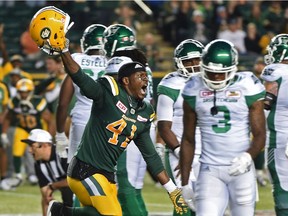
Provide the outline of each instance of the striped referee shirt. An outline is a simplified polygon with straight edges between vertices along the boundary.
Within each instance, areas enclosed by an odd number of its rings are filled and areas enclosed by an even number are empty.
[[[68,166],[67,159],[60,158],[60,156],[56,154],[56,146],[52,145],[50,160],[48,161],[38,160],[40,161],[35,161],[35,171],[38,178],[38,183],[40,187],[40,188],[45,186],[49,183],[56,182],[66,178],[67,170]]]

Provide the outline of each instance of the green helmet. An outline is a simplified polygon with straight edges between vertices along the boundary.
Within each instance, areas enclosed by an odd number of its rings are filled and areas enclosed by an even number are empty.
[[[273,63],[277,63],[281,62],[285,59],[288,59],[288,34],[278,34],[272,38],[270,43],[267,48],[268,54],[264,56],[264,60],[267,65]]]
[[[114,52],[116,51],[123,50],[127,50],[136,48],[136,38],[135,34],[132,29],[124,25],[120,24],[115,24],[111,25],[105,30],[103,34],[104,38],[104,48],[106,52],[106,55],[109,57],[113,56]]]
[[[212,41],[208,44],[204,48],[200,65],[202,70],[201,74],[207,87],[211,90],[222,90],[226,88],[231,82],[234,77],[237,70],[238,58],[238,53],[234,45],[230,42],[226,40],[217,39]],[[220,80],[213,77],[216,74],[225,74],[224,78]]]
[[[83,53],[85,53],[89,50],[95,49],[104,51],[103,40],[103,32],[104,32],[106,28],[104,25],[98,24],[92,24],[85,29],[82,37],[80,40],[81,49]]]
[[[183,61],[198,58],[200,59],[202,55],[202,52],[204,48],[203,44],[196,40],[191,39],[187,39],[183,41],[176,47],[176,48],[174,52],[174,57],[175,65],[177,69],[180,74],[188,78],[191,74],[196,72],[200,72],[200,66],[199,64],[190,66],[184,66]]]

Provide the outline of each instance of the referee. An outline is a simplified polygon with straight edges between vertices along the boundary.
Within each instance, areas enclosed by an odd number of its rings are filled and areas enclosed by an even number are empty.
[[[28,139],[20,140],[25,143],[26,143],[30,146],[29,151],[32,155],[35,161],[35,170],[39,181],[39,185],[42,197],[42,202],[41,200],[43,216],[46,216],[47,209],[49,201],[53,200],[53,192],[56,190],[60,190],[62,198],[64,205],[72,207],[73,201],[73,194],[69,187],[67,183],[66,177],[66,173],[68,165],[67,162],[67,158],[61,158],[56,152],[56,148],[52,141],[52,137],[49,132],[41,129],[35,129],[30,132]]]

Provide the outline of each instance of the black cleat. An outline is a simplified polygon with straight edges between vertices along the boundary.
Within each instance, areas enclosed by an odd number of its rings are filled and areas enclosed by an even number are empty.
[[[63,203],[59,202],[55,200],[52,200],[51,202],[50,200],[47,211],[47,216],[64,216],[63,211],[64,206]]]

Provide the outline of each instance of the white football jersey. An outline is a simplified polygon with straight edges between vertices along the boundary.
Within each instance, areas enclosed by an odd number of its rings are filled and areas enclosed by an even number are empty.
[[[167,96],[173,100],[174,101],[173,106],[173,116],[169,116],[170,111],[165,111],[165,107],[160,107],[161,110],[157,110],[157,120],[159,121],[163,120],[164,121],[171,121],[172,125],[171,129],[176,136],[179,142],[181,142],[182,137],[183,133],[183,101],[182,92],[186,82],[189,79],[180,75],[179,72],[175,71],[168,74],[161,80],[158,86],[157,94],[159,95],[163,95]],[[199,128],[196,132],[196,137],[198,134],[198,137],[196,147],[196,151],[195,149],[196,154],[200,154],[201,150],[200,143],[201,143],[200,138],[200,133]]]
[[[288,64],[283,64],[278,63],[276,64],[271,64],[265,67],[260,77],[265,81],[273,82],[277,82],[278,86],[278,93],[276,101],[276,104],[272,105],[271,110],[266,112],[267,122],[267,128],[266,147],[279,148],[285,148],[288,141],[288,94],[287,88],[288,84]]]
[[[72,53],[72,58],[76,61],[84,72],[95,80],[99,77],[99,72],[105,70],[106,65],[107,61],[106,57],[101,55],[89,55],[81,53],[74,53],[73,55]],[[74,83],[73,82],[74,90],[74,94],[76,98],[76,100],[75,105],[71,111],[71,115],[74,121],[76,121],[80,123],[86,124],[90,116],[91,107],[93,101],[82,94],[79,87]]]
[[[201,133],[202,147],[200,162],[213,165],[231,165],[232,159],[248,149],[250,145],[249,114],[249,107],[256,101],[264,99],[265,93],[265,89],[258,78],[255,77],[252,72],[238,72],[235,76],[232,84],[222,91],[217,91],[215,96],[213,91],[209,90],[205,85],[201,75],[191,77],[184,87],[183,94],[184,99],[197,114],[197,123],[200,128]],[[211,113],[211,109],[214,105],[214,97],[216,97],[216,105],[218,110],[217,114],[213,116]]]

